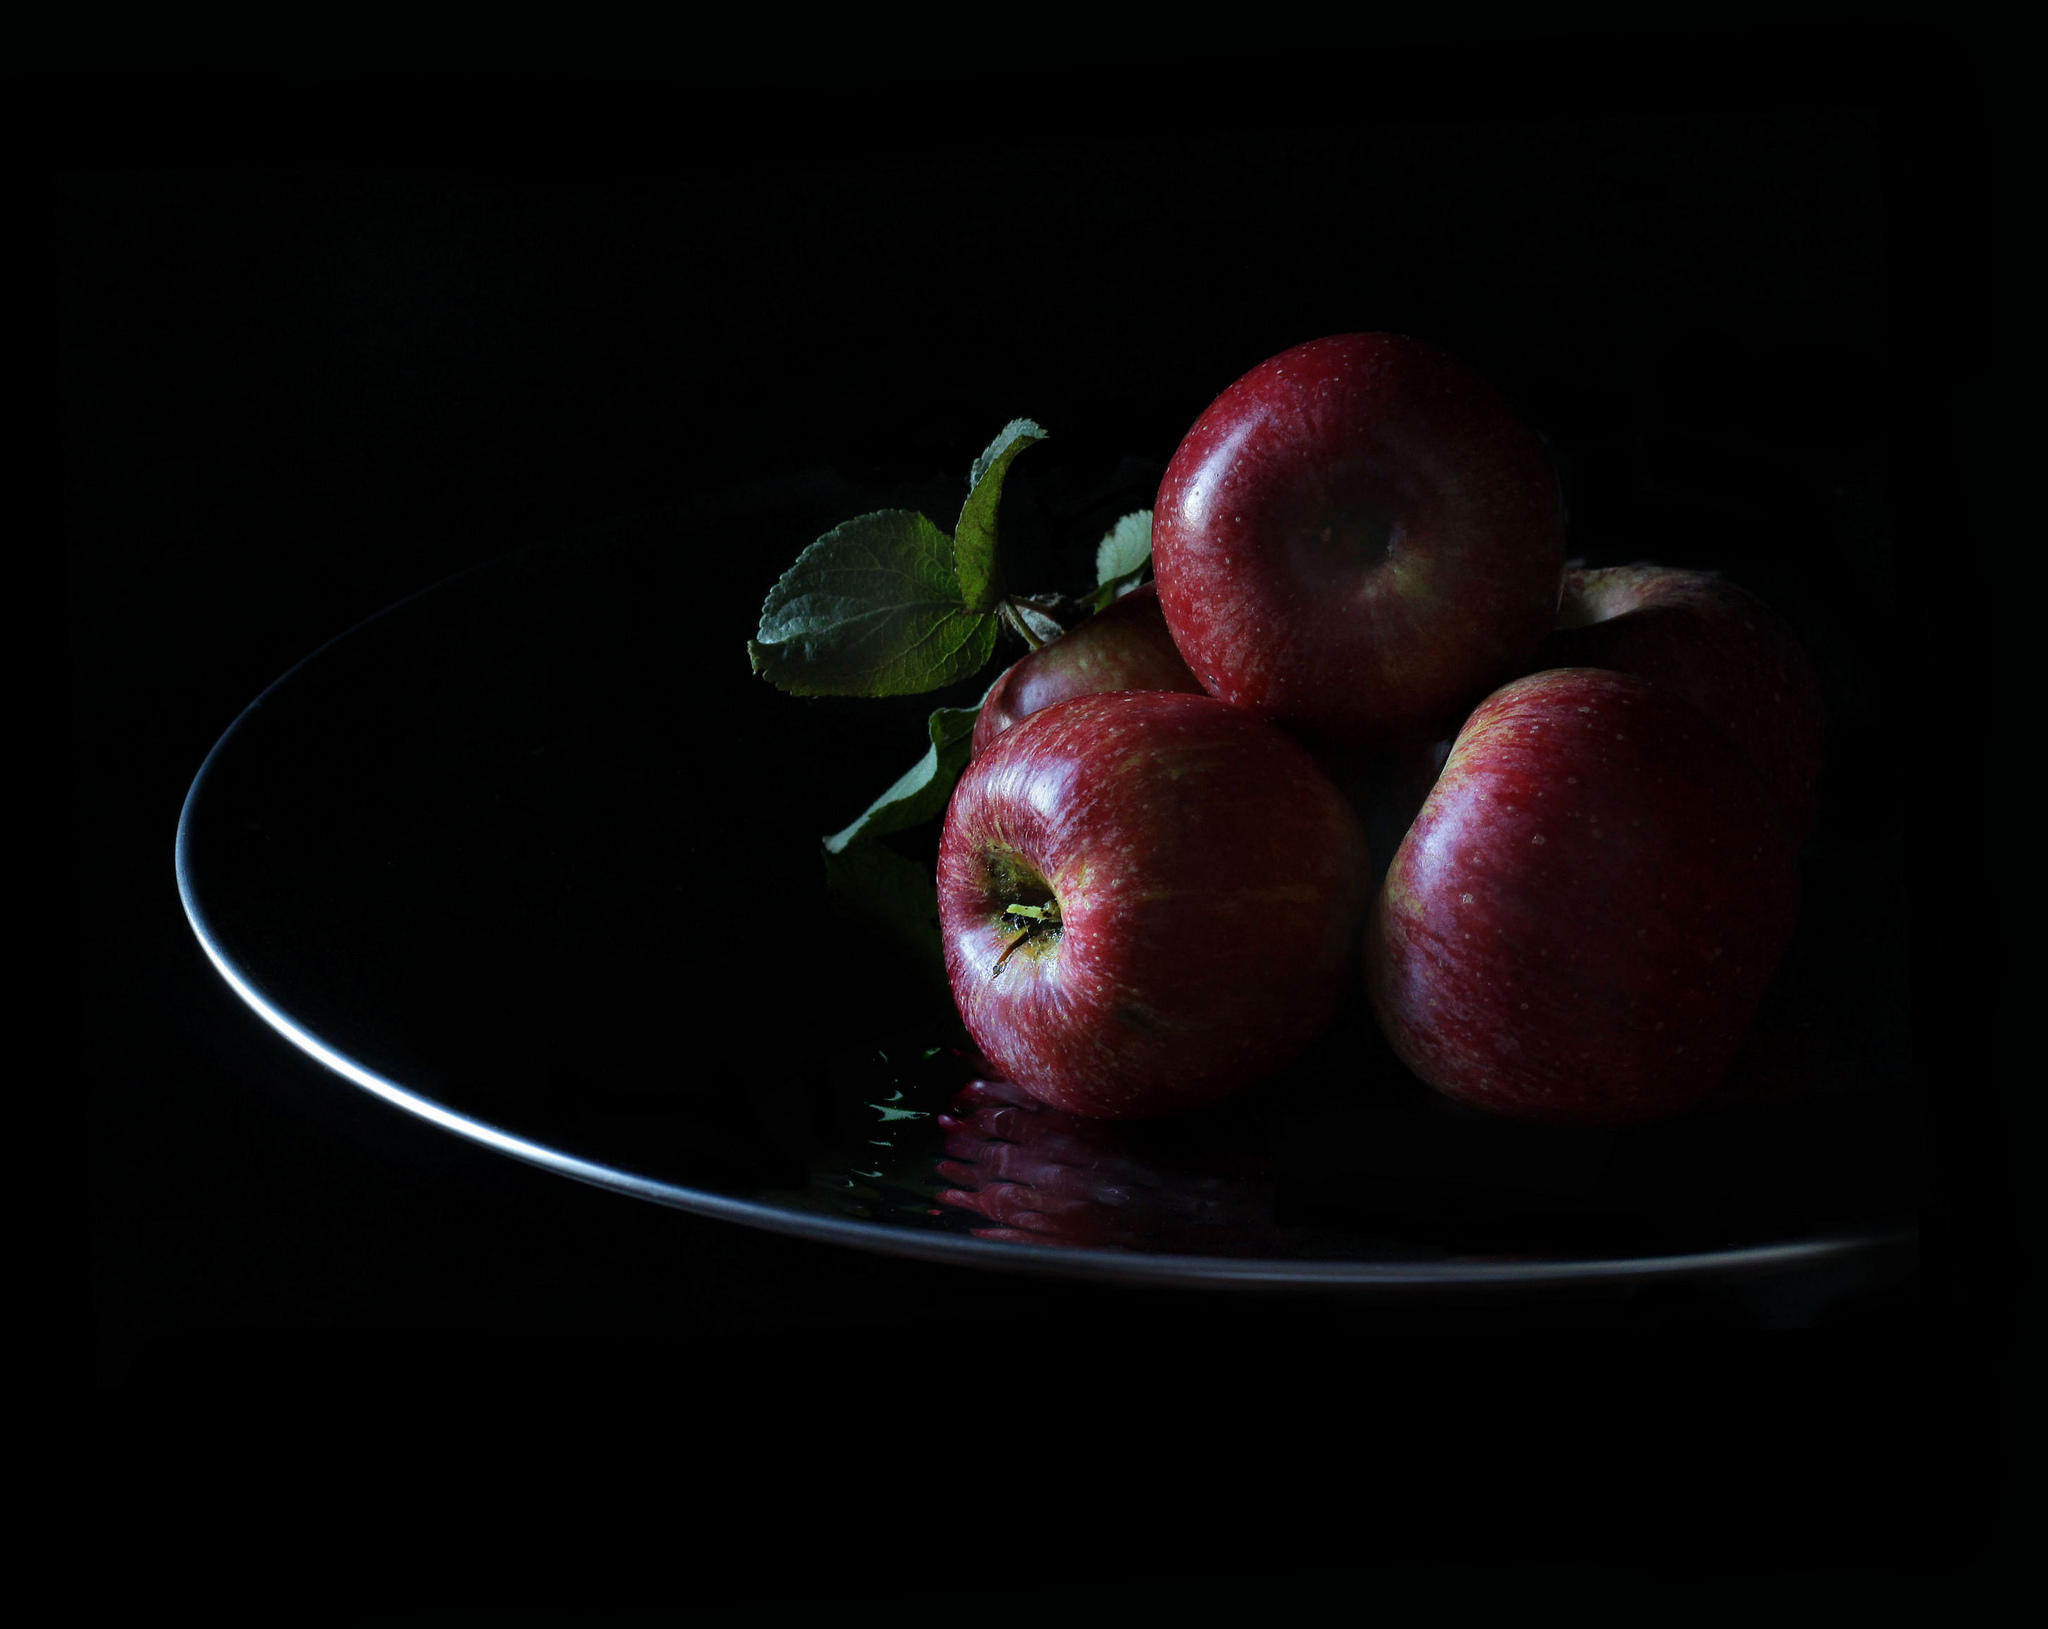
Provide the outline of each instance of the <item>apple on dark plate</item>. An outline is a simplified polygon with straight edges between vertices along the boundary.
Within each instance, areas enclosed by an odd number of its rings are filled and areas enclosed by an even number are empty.
[[[1196,421],[1172,457],[1154,506],[1153,562],[1162,608],[1180,653],[1211,695],[1258,711],[1317,741],[1360,747],[1450,735],[1463,712],[1526,663],[1555,622],[1564,563],[1562,508],[1546,449],[1484,377],[1441,349],[1397,334],[1355,333],[1315,340],[1272,357],[1230,385]]]
[[[1119,597],[1060,636],[1025,655],[1005,670],[983,699],[972,736],[972,752],[979,756],[997,736],[1032,714],[1056,702],[1080,695],[1128,690],[1159,690],[1201,694],[1204,690],[1179,654],[1161,612],[1155,584],[1146,583]]]
[[[949,802],[938,856],[938,901],[948,979],[967,1031],[998,1072],[1057,1109],[1106,1118],[1148,1118],[1214,1104],[1285,1068],[1325,1030],[1354,983],[1359,933],[1370,889],[1365,840],[1354,812],[1303,747],[1254,715],[1201,694],[1127,691],[1070,698],[1029,716],[968,765]]]
[[[1779,802],[1796,842],[1810,835],[1818,810],[1825,716],[1820,682],[1802,646],[1783,620],[1757,596],[1713,573],[1647,564],[1567,570],[1557,626],[1538,655],[1540,667],[1592,666],[1633,673],[1670,689],[1728,730],[1748,755]]]
[[[1697,1104],[1719,1084],[1739,1050],[1792,934],[1798,895],[1797,855],[1769,789],[1722,729],[1669,691],[1636,676],[1585,667],[1541,672],[1503,687],[1474,711],[1389,867],[1367,931],[1367,982],[1374,1008],[1395,1051],[1424,1080],[1453,1099],[1524,1120],[1617,1126],[1666,1118]]]

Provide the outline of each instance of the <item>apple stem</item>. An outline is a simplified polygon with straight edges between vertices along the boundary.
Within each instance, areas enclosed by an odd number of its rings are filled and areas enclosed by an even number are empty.
[[[1013,903],[1005,906],[1006,914],[1022,919],[1016,933],[1009,940],[991,971],[991,977],[999,975],[1014,952],[1040,928],[1058,928],[1062,916],[1056,899],[1042,906]]]
[[[1007,943],[1003,951],[991,971],[991,977],[998,976],[1012,955],[1030,935],[1031,930],[1028,924],[1021,928]]]

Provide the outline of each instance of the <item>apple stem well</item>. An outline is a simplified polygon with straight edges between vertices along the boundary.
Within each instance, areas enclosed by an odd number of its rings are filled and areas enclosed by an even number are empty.
[[[1061,907],[1043,876],[1017,854],[991,849],[985,856],[987,889],[992,903],[1001,903],[996,919],[1003,927],[1014,928],[991,972],[992,977],[1001,973],[1013,954],[1035,939],[1043,943],[1057,938],[1062,925]]]
[[[1017,931],[1008,942],[991,970],[991,977],[999,975],[1013,954],[1035,935],[1057,937],[1061,919],[1057,901],[1053,900],[1042,906],[1011,904],[1004,907],[1007,914],[1019,920]]]

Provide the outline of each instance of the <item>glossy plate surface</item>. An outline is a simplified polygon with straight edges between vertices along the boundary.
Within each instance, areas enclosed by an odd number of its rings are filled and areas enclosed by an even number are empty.
[[[745,608],[813,535],[876,501],[822,476],[619,522],[494,562],[411,598],[317,651],[258,698],[222,737],[195,779],[177,833],[178,884],[199,942],[227,982],[263,1019],[338,1076],[452,1132],[574,1178],[737,1223],[958,1264],[1159,1281],[1378,1288],[1528,1285],[1818,1269],[1871,1273],[1911,1255],[1919,1183],[1898,846],[1883,836],[1813,846],[1801,932],[1739,1075],[1721,1100],[1679,1122],[1627,1132],[1564,1132],[1487,1122],[1445,1103],[1402,1072],[1366,1021],[1354,1019],[1272,1086],[1220,1113],[1174,1124],[1117,1127],[1067,1119],[975,1074],[944,995],[879,926],[827,893],[818,844],[918,755],[928,696],[895,703],[796,701],[753,678],[743,653]]]

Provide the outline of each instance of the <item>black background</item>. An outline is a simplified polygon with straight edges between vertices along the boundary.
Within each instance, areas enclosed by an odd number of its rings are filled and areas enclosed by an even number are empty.
[[[26,443],[68,562],[75,941],[71,1056],[84,1078],[90,1305],[79,1360],[108,1453],[95,1504],[141,1565],[189,1583],[212,1520],[182,1493],[194,1465],[231,1463],[234,1544],[322,1569],[318,1603],[400,1610],[494,1598],[395,1587],[456,1520],[524,1532],[531,1607],[597,1573],[669,1605],[879,1598],[997,1614],[1088,1569],[1180,1602],[1358,1585],[1353,1568],[1539,1567],[1560,1586],[1675,1567],[1812,1579],[1985,1566],[2015,1431],[2021,1215],[2005,1156],[2012,1068],[1988,1006],[2003,962],[1986,892],[2011,815],[1979,767],[1998,721],[1973,700],[2002,637],[1969,624],[2007,557],[1996,475],[2002,420],[2000,50],[1983,35],[1835,22],[1767,32],[1417,32],[1378,45],[1107,56],[1087,66],[1024,40],[1008,55],[643,67],[621,54],[517,72],[225,69],[54,74],[28,81],[28,161],[16,199],[45,442]],[[819,470],[897,488],[958,476],[1006,418],[1029,413],[1055,436],[1018,465],[1026,534],[1169,452],[1217,388],[1295,340],[1360,326],[1424,333],[1489,371],[1560,449],[1582,553],[1727,566],[1790,594],[1855,703],[1849,793],[1903,802],[1913,849],[1916,1027],[1931,1037],[1929,1266],[1913,1283],[1829,1309],[1836,1350],[1823,1365],[1722,1355],[1760,1307],[1730,1291],[1391,1305],[1095,1287],[978,1275],[759,1235],[591,1190],[457,1142],[338,1084],[247,1015],[201,959],[179,912],[169,860],[179,801],[205,750],[251,697],[311,648],[415,587],[561,531],[707,489]],[[708,558],[686,637],[736,649],[783,558]],[[345,1568],[324,1547],[352,1486],[390,1503]],[[1122,1543],[1165,1513],[1192,1548]],[[1584,1342],[1570,1363],[1530,1349],[1534,1330]],[[403,1421],[374,1459],[354,1428]]]

